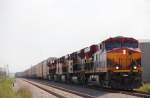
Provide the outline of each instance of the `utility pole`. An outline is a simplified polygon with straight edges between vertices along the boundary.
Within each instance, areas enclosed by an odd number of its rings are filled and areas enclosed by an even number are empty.
[[[33,78],[32,73],[32,64],[31,66],[31,73],[30,78]]]
[[[44,79],[43,68],[43,61],[42,64],[42,79]]]
[[[9,65],[7,65],[9,64],[5,65],[5,71],[6,75],[4,76],[9,76]]]
[[[9,77],[9,65],[7,63],[7,73]]]

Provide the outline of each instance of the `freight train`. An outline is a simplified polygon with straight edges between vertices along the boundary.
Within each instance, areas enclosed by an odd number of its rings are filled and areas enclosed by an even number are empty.
[[[101,42],[102,43],[92,45],[88,47],[86,47],[78,51],[66,55],[59,58],[54,58],[48,59],[27,70],[23,72],[21,76],[27,77],[30,78],[39,78],[51,80],[55,81],[59,81],[69,83],[75,82],[83,85],[87,85],[90,81],[98,81],[98,85],[102,87],[118,89],[124,89],[129,90],[140,87],[142,84],[142,73],[141,56],[141,52],[139,48],[139,44],[137,40],[133,38],[118,36],[120,37],[117,37],[109,38]],[[42,68],[47,65],[47,68]]]

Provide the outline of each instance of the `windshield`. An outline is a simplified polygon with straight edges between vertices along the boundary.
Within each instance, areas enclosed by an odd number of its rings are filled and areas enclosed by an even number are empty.
[[[122,47],[134,48],[138,48],[138,43],[134,42],[124,42],[122,45]]]
[[[106,49],[109,50],[113,49],[114,48],[119,48],[123,47],[130,48],[138,48],[138,43],[136,42],[124,42],[122,43],[118,41],[113,41],[115,42],[107,42],[105,45]]]
[[[106,49],[109,50],[115,48],[120,48],[121,47],[121,43],[119,42],[108,42],[110,43],[106,43]]]

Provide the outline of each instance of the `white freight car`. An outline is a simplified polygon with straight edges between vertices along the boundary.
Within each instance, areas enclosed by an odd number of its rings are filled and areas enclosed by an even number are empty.
[[[22,77],[31,78],[48,79],[49,75],[49,68],[48,64],[49,62],[53,62],[56,58],[55,57],[51,57],[33,66],[30,66],[32,67],[28,69],[21,73],[21,75]],[[18,74],[20,73],[16,74],[19,76]]]

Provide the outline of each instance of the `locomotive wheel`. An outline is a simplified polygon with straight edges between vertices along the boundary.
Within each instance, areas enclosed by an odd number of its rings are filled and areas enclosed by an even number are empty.
[[[71,76],[72,75],[68,74],[66,76],[66,83],[71,83]]]
[[[104,84],[102,76],[99,75],[99,82],[101,87],[104,87]]]
[[[50,80],[52,80],[51,76],[52,78],[52,75],[50,75],[48,76],[48,80],[52,81]]]
[[[112,79],[110,85],[112,89],[113,89],[117,88],[115,87],[115,83]]]
[[[109,86],[108,81],[105,80],[103,76],[99,75],[99,82],[101,87],[108,88]]]
[[[57,79],[57,75],[54,75],[54,80],[56,83]]]
[[[88,80],[87,76],[83,73],[80,73],[78,76],[79,85],[80,84],[85,86],[86,84],[87,86]]]
[[[100,80],[99,82],[101,87],[105,87],[105,84],[103,80]]]
[[[58,82],[62,82],[62,78],[61,80],[62,75],[58,75]]]

